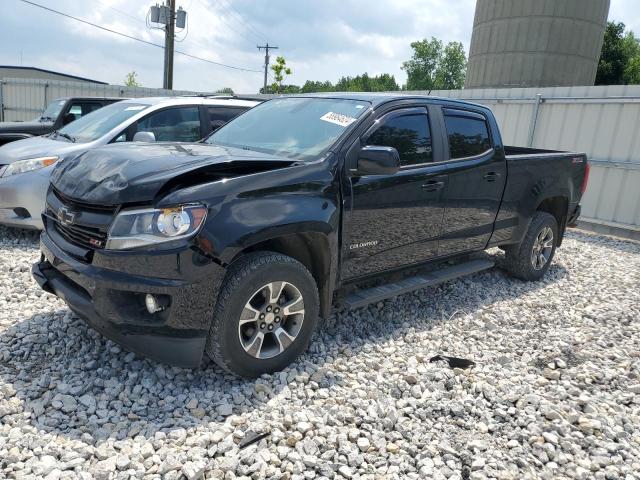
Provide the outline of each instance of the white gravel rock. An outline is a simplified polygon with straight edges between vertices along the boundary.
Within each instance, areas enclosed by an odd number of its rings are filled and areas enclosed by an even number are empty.
[[[208,361],[196,371],[174,368],[137,357],[100,336],[70,312],[63,302],[40,290],[30,275],[30,265],[39,258],[36,234],[0,228],[0,478],[99,479],[141,478],[290,479],[485,479],[635,479],[640,471],[640,276],[640,244],[570,231],[545,280],[530,284],[511,279],[497,269],[353,311],[336,311],[318,330],[309,351],[287,370],[249,381],[226,375]],[[443,362],[428,362],[436,353],[475,360],[475,368],[451,371]],[[264,439],[242,450],[240,444],[249,431],[269,434]]]

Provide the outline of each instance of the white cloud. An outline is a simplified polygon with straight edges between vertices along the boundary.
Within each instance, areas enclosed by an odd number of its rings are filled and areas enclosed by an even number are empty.
[[[256,45],[267,41],[280,47],[273,55],[284,54],[294,73],[286,83],[302,84],[307,80],[337,80],[344,75],[392,73],[400,84],[406,79],[400,65],[411,56],[410,42],[434,36],[445,41],[462,41],[468,53],[475,7],[475,0],[325,0],[321,2],[280,0],[178,0],[178,4],[189,12],[189,31],[185,41],[176,44],[176,49],[217,62],[261,70],[264,53],[257,50]],[[19,64],[21,52],[24,64],[61,71],[114,83],[122,83],[127,72],[135,70],[144,86],[160,87],[162,82],[163,54],[161,49],[135,42],[13,0],[3,0],[3,27],[0,31],[0,64]],[[157,0],[107,0],[79,2],[75,0],[38,0],[47,6],[155,43],[163,44],[163,32],[146,28],[145,19],[148,7]],[[238,92],[255,93],[262,84],[262,74],[230,70],[176,54],[174,70],[174,88],[209,91],[228,86]],[[636,0],[612,0],[610,18],[624,22],[640,35],[640,15]]]

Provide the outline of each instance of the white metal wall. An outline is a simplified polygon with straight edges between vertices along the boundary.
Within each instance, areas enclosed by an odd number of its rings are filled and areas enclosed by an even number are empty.
[[[617,227],[640,232],[640,86],[599,86],[595,87],[574,87],[507,89],[472,89],[452,91],[404,92],[408,94],[428,94],[470,100],[490,106],[496,115],[506,144],[586,152],[592,165],[589,187],[583,201],[583,220],[605,226]],[[36,117],[52,99],[72,95],[133,97],[196,94],[196,92],[94,84],[89,83],[45,80],[1,79],[0,84],[0,120],[27,120]]]
[[[432,95],[465,99],[491,106],[500,124],[505,144],[584,152],[588,155],[592,167],[588,189],[583,200],[582,220],[592,223],[640,232],[640,86],[599,86],[595,87],[573,87],[510,89],[474,89],[455,91],[433,91]]]
[[[151,88],[96,84],[87,82],[73,82],[56,80],[20,79],[5,78],[0,80],[0,121],[24,121],[36,118],[51,101],[57,98],[72,96],[91,96],[128,97],[170,96],[194,94],[199,92],[157,89]]]

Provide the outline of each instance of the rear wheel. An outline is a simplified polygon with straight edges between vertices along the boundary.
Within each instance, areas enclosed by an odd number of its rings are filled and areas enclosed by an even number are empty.
[[[532,220],[528,230],[523,240],[519,245],[515,245],[505,248],[505,269],[514,276],[521,279],[531,281],[540,280],[548,270],[554,255],[557,243],[558,233],[557,221],[554,216],[546,212],[536,212]]]
[[[310,273],[300,262],[281,254],[266,252],[250,253],[230,266],[220,292],[206,347],[208,355],[223,368],[232,373],[247,377],[255,377],[261,374],[281,370],[295,360],[307,347],[317,321],[319,300],[316,284]]]

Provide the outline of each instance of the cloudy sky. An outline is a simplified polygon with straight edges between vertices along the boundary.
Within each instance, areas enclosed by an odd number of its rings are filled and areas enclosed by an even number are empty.
[[[468,52],[476,0],[177,0],[177,4],[188,11],[189,30],[178,35],[183,41],[175,44],[177,50],[218,62],[251,70],[261,70],[264,56],[255,46],[267,42],[280,46],[276,54],[284,54],[294,73],[287,82],[301,85],[306,80],[336,80],[343,75],[393,73],[400,84],[406,80],[400,64],[411,56],[410,42],[433,35],[445,41],[462,41]],[[163,53],[161,49],[133,41],[40,9],[17,0],[0,0],[3,8],[0,23],[0,64],[35,66],[118,84],[122,83],[127,72],[135,70],[141,83],[149,87],[162,87]],[[158,0],[33,0],[38,3],[121,32],[162,45],[165,33],[147,28],[145,19],[149,6]],[[263,74],[221,67],[177,54],[175,58],[174,89],[213,91],[223,87],[231,87],[237,92],[254,93],[262,86]],[[637,7],[638,0],[611,0],[610,19],[621,20],[640,35],[640,11]]]

